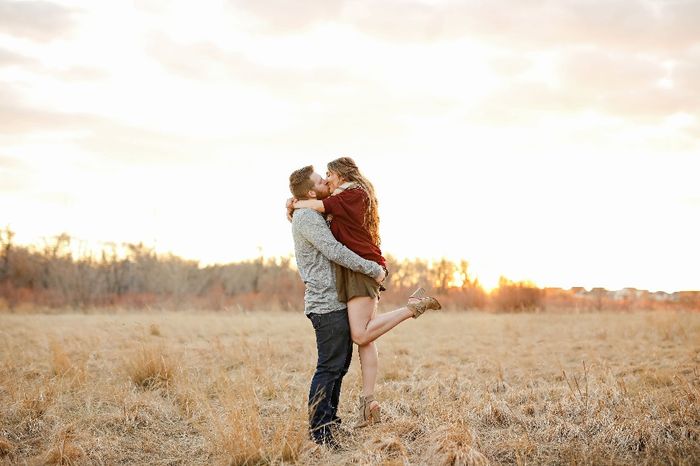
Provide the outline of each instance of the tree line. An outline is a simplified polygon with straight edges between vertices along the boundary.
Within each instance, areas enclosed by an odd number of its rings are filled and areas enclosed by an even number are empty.
[[[152,248],[140,243],[106,244],[99,253],[75,253],[77,240],[64,233],[47,239],[40,245],[19,245],[14,242],[15,233],[9,228],[0,229],[0,310],[65,309],[93,309],[97,308],[136,309],[282,310],[297,311],[303,309],[304,285],[298,275],[293,257],[259,258],[232,263],[201,267],[197,261],[186,260],[172,254],[159,254]],[[551,293],[527,282],[514,282],[502,277],[497,289],[487,294],[477,279],[473,278],[467,261],[411,259],[399,260],[388,256],[388,266],[390,273],[379,305],[384,311],[404,304],[406,298],[419,284],[438,297],[445,309],[530,310],[542,310],[552,308],[602,309],[601,300],[595,301],[576,299],[574,295],[563,291]],[[604,308],[617,308],[609,302]]]

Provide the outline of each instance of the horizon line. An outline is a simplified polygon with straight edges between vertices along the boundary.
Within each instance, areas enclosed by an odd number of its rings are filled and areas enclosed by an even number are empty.
[[[199,258],[188,257],[171,250],[159,250],[155,238],[152,244],[142,240],[136,241],[124,240],[120,241],[90,240],[77,237],[65,231],[57,234],[40,236],[41,240],[53,239],[57,240],[63,236],[67,237],[71,246],[78,244],[70,248],[72,257],[78,260],[89,257],[94,258],[96,254],[100,254],[106,251],[111,247],[124,248],[130,246],[141,246],[150,250],[160,257],[169,255],[185,261],[195,262],[199,268],[233,265],[263,259],[263,260],[294,259],[295,255],[293,250],[281,255],[265,255],[263,245],[257,245],[259,255],[250,255],[228,261],[209,261]],[[540,284],[532,279],[513,280],[503,273],[498,276],[517,284],[525,283],[539,289],[557,289],[569,291],[579,288],[589,292],[595,289],[610,291],[634,290],[655,293],[661,292],[669,294],[700,291],[695,289],[675,289],[671,291],[666,289],[652,288],[639,288],[635,286],[616,287],[571,285],[567,288],[563,286],[557,286],[549,284]],[[428,262],[429,266],[444,260],[456,265],[463,261],[470,265],[473,263],[467,257],[451,258],[445,257],[407,256],[397,255],[387,252],[384,256],[401,262],[422,261]],[[468,275],[468,279],[477,280],[481,288],[488,292],[498,288],[498,285],[490,288],[484,286],[478,274]],[[36,239],[34,242],[24,243],[12,243],[18,246],[29,248],[37,248],[41,246]],[[17,233],[7,224],[0,232],[12,232],[13,236]],[[80,249],[84,245],[98,246],[98,248],[90,247],[86,249]],[[292,266],[296,270],[296,264],[292,262]],[[461,288],[457,286],[453,288]]]

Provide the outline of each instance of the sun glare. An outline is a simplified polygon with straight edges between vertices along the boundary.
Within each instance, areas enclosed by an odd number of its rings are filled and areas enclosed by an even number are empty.
[[[487,275],[475,275],[478,282],[481,287],[485,292],[490,293],[498,287],[498,277],[494,278]]]
[[[466,279],[466,277],[463,273],[456,271],[453,274],[452,278],[448,284],[449,287],[456,288],[462,287]]]

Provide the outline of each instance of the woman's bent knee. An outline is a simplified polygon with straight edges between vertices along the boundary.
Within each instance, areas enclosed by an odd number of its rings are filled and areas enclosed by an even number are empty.
[[[376,338],[372,338],[372,334],[365,329],[361,329],[363,330],[352,332],[351,330],[351,338],[353,342],[359,346],[364,346],[372,344]]]
[[[363,346],[369,343],[371,343],[368,338],[366,334],[352,334],[351,336],[354,343],[358,345],[359,346]]]

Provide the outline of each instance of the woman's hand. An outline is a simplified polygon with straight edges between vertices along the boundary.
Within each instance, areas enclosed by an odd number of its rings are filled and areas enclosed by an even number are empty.
[[[294,209],[293,204],[298,200],[295,198],[288,198],[286,202],[287,218],[289,222],[292,222],[292,217]]]
[[[386,278],[386,272],[382,267],[381,273],[379,276],[375,278],[378,284],[382,284]]]

